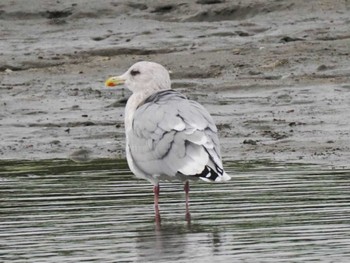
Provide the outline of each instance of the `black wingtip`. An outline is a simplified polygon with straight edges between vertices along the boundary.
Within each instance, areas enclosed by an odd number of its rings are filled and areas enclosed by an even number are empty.
[[[205,166],[204,170],[199,174],[194,175],[195,177],[199,177],[199,178],[204,180],[206,181],[210,181],[215,182],[216,180],[220,175],[214,170],[208,166]]]

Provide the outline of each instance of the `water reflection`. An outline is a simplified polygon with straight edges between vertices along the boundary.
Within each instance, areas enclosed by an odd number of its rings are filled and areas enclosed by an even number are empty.
[[[140,232],[137,241],[137,247],[138,258],[140,262],[143,262],[144,260],[153,262],[160,258],[164,259],[168,257],[174,260],[183,259],[184,257],[186,246],[186,233],[182,226],[176,225],[172,225],[164,226],[155,229],[153,234],[151,229],[151,231],[145,231]]]
[[[136,250],[138,255],[138,262],[151,262],[167,260],[178,261],[180,262],[188,260],[190,258],[194,259],[194,252],[201,250],[205,251],[200,260],[205,260],[205,254],[212,255],[218,254],[223,243],[221,240],[221,234],[216,227],[210,226],[204,226],[200,224],[196,224],[178,223],[180,222],[173,224],[163,224],[159,227],[151,227],[138,230],[138,234]]]
[[[350,256],[350,170],[327,170],[320,167],[268,163],[264,162],[246,163],[226,163],[229,173],[236,175],[228,184],[216,185],[200,183],[192,185],[191,198],[192,223],[188,225],[185,220],[185,202],[182,184],[163,184],[160,199],[162,222],[160,227],[155,227],[154,220],[152,186],[146,182],[135,180],[128,170],[125,161],[100,160],[96,163],[78,164],[64,161],[24,162],[0,162],[0,244],[1,250],[0,261],[9,262],[211,262],[252,262],[329,261],[345,262]]]

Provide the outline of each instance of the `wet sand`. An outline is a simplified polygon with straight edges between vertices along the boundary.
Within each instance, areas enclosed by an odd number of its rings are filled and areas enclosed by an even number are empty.
[[[179,1],[175,4],[171,1],[47,1],[41,0],[15,1],[5,0],[0,3],[0,81],[0,132],[1,136],[0,159],[38,159],[71,158],[81,160],[100,158],[124,158],[124,135],[123,118],[125,101],[130,93],[122,88],[115,90],[103,88],[103,82],[108,76],[122,73],[135,62],[141,60],[152,60],[162,64],[172,71],[173,88],[204,104],[212,114],[219,128],[222,145],[222,155],[225,160],[266,160],[292,162],[316,163],[334,167],[349,167],[350,151],[350,119],[348,111],[350,104],[350,2],[346,1],[233,1],[213,0]]]

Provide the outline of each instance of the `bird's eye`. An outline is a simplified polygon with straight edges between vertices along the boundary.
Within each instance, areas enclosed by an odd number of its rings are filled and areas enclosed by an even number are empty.
[[[140,74],[140,71],[136,70],[131,70],[130,73],[132,76],[136,76],[136,75]]]

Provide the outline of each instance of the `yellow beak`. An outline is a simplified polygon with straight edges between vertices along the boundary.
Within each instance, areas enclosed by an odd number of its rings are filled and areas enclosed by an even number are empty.
[[[116,77],[112,77],[108,78],[105,82],[105,86],[108,87],[112,87],[122,84],[124,84],[125,81],[126,80],[118,76]]]

